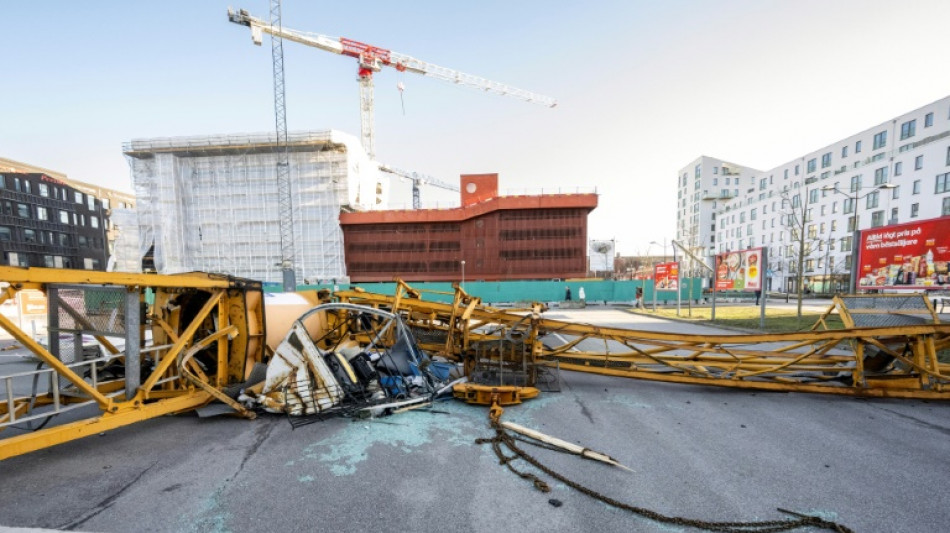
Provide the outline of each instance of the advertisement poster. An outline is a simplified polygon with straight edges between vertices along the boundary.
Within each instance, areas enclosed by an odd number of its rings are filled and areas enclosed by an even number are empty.
[[[678,262],[669,262],[665,263],[659,263],[654,266],[654,276],[657,290],[677,290],[679,286],[678,267]]]
[[[47,313],[47,300],[45,294],[38,290],[24,289],[18,293],[21,315],[40,315],[45,316]]]
[[[751,249],[720,254],[716,256],[716,290],[725,291],[754,291],[761,290],[763,274],[762,261],[762,248]]]
[[[614,272],[615,242],[611,240],[590,240],[589,269],[594,272]]]
[[[934,219],[861,231],[858,253],[858,290],[896,288],[922,290],[950,288],[950,273],[947,268],[950,263],[950,217]]]

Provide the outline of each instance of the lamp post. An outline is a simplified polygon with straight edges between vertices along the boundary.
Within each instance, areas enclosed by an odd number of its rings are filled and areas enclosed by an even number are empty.
[[[667,256],[666,251],[667,247],[666,242],[665,236],[662,244],[656,241],[651,241],[650,244],[654,244],[663,247],[663,262],[667,262]]]
[[[461,260],[460,262],[461,266],[461,284],[463,291],[465,288],[465,266],[466,262],[465,260]]]
[[[852,200],[852,208],[854,223],[852,230],[852,236],[853,236],[851,249],[852,257],[850,273],[849,286],[851,293],[855,293],[857,289],[858,266],[857,263],[857,249],[860,232],[860,226],[858,212],[858,202],[870,195],[880,190],[888,190],[897,188],[898,186],[892,183],[886,183],[872,187],[853,187],[853,195],[842,191],[835,186],[831,185],[825,185],[819,190],[834,192],[845,196]],[[862,195],[860,192],[866,189],[871,189]]]

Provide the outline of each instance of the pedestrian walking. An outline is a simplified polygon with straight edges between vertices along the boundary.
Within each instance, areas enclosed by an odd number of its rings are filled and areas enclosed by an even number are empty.
[[[569,286],[566,286],[565,293],[565,301],[571,301],[572,297],[571,290]]]

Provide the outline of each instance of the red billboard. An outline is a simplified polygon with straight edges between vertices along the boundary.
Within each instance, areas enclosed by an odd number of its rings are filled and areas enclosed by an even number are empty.
[[[716,256],[716,290],[755,291],[761,290],[763,274],[762,263],[762,247],[740,251],[723,253]]]
[[[657,263],[654,268],[654,278],[657,290],[677,290],[679,286],[678,266],[678,262]]]
[[[920,290],[945,289],[950,285],[950,273],[947,268],[950,263],[950,216],[861,231],[858,252],[858,273],[857,290],[896,288]]]

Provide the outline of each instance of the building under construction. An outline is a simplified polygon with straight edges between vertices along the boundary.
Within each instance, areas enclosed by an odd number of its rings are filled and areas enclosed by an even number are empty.
[[[167,274],[205,270],[269,282],[281,282],[281,255],[276,178],[276,139],[274,134],[229,135],[146,139],[129,141],[122,148],[130,164],[137,203],[136,212],[127,223],[138,227],[136,238],[125,242],[118,252],[120,270],[140,270],[141,258],[151,250],[156,271]],[[336,131],[294,132],[288,136],[293,219],[294,267],[296,279],[304,282],[345,278],[343,237],[338,220],[340,211],[377,209],[386,205],[386,186],[380,182],[378,166],[369,159],[356,138]]]
[[[347,271],[352,282],[391,281],[394,277],[414,281],[454,281],[468,279],[479,280],[543,279],[587,276],[587,215],[598,205],[596,193],[499,196],[497,173],[461,176],[461,207],[452,209],[401,210],[341,213],[340,219],[345,241]]]

